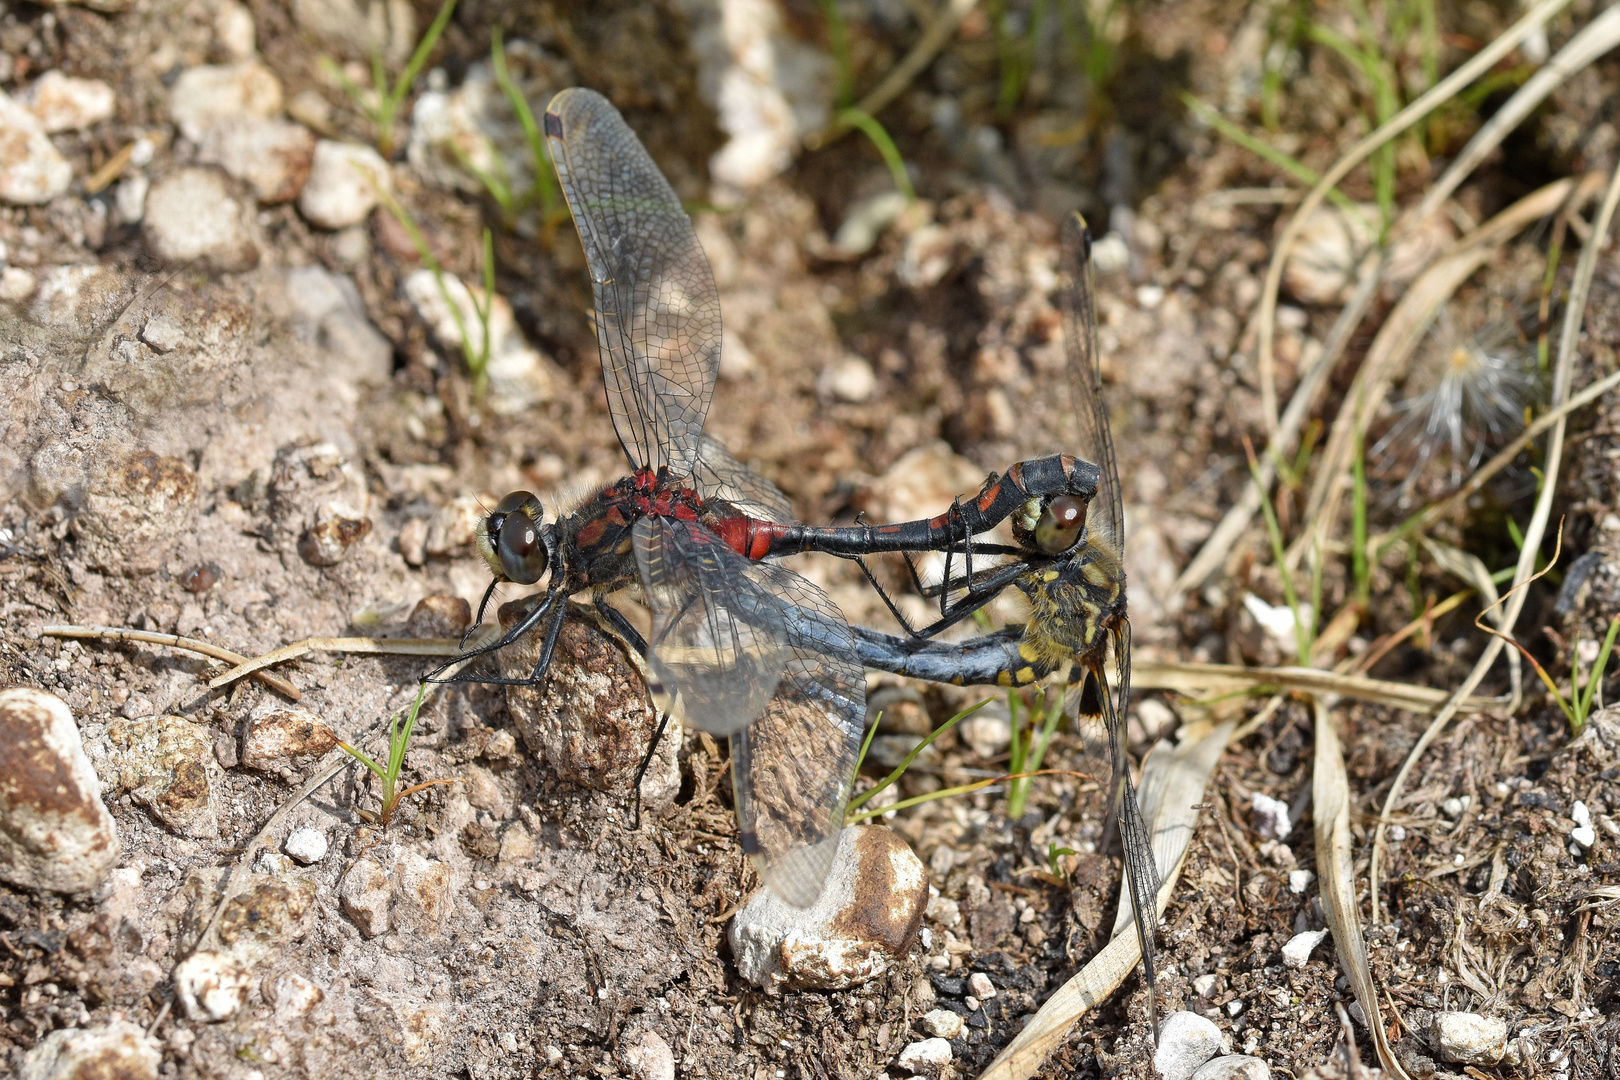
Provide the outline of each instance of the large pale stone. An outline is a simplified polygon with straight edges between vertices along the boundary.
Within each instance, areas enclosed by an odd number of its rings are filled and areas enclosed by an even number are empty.
[[[862,826],[843,829],[834,861],[819,899],[808,909],[795,908],[763,889],[735,916],[728,934],[740,975],[772,993],[787,988],[847,989],[883,974],[891,961],[903,955],[920,926],[928,898],[928,876],[922,863],[900,837],[881,826]]]
[[[101,784],[86,755],[72,714],[61,700],[38,689],[22,687],[0,691],[0,759],[6,763],[0,771],[0,877],[22,887],[73,893],[97,888],[117,862],[120,846],[113,820],[101,800]]]

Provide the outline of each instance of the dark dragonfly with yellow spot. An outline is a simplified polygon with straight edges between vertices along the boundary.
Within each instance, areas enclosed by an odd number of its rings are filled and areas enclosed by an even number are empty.
[[[959,685],[991,684],[1009,687],[1032,684],[1069,665],[1068,682],[1077,714],[1100,718],[1108,731],[1113,774],[1112,804],[1120,828],[1128,887],[1142,949],[1150,1010],[1157,1033],[1153,944],[1159,876],[1152,857],[1150,835],[1138,806],[1124,750],[1124,717],[1129,699],[1131,634],[1126,607],[1126,579],[1122,558],[1124,523],[1116,457],[1101,388],[1089,230],[1078,212],[1063,223],[1059,293],[1067,356],[1066,371],[1080,438],[1075,449],[1097,461],[1101,479],[1081,529],[1059,531],[1049,515],[1034,522],[1013,518],[1014,534],[1023,552],[1008,564],[951,577],[929,591],[944,597],[960,591],[957,601],[942,605],[942,617],[935,623],[900,636],[854,627],[859,656],[867,666],[913,677]],[[934,641],[934,635],[972,613],[1010,584],[1030,602],[1027,622],[957,643]],[[1112,694],[1105,674],[1112,650],[1116,679]],[[1054,556],[1053,548],[1066,540],[1068,547]]]
[[[846,555],[929,547],[1004,555],[1021,549],[973,544],[973,538],[1011,515],[1049,534],[1082,530],[1086,503],[1097,493],[1097,467],[1063,454],[1029,461],[988,479],[978,496],[926,521],[820,529],[791,523],[787,498],[702,432],[718,369],[721,334],[718,290],[696,235],[672,188],[612,104],[591,90],[558,93],[544,114],[545,133],[592,275],[598,343],[611,417],[633,471],[550,522],[531,492],[511,492],[486,518],[477,543],[493,574],[475,621],[479,623],[498,583],[547,584],[541,601],[496,641],[452,660],[455,664],[499,649],[534,631],[542,640],[531,675],[521,679],[460,675],[498,684],[542,681],[555,652],[570,595],[589,590],[603,619],[647,660],[662,701],[674,702],[692,726],[728,738],[741,843],[771,890],[800,907],[815,901],[835,850],[864,728],[864,680],[858,645],[842,615],[816,585],[766,557],[815,549]],[[607,598],[620,590],[640,594],[653,616],[646,639]]]

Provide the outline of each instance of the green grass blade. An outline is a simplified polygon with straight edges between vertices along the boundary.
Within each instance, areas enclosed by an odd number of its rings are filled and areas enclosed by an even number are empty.
[[[910,201],[915,201],[917,197],[902,157],[885,128],[870,114],[855,108],[847,108],[839,111],[837,115],[838,123],[859,129],[870,139],[883,158],[890,171],[896,186]]]
[[[986,698],[956,714],[918,743],[896,768],[874,787],[851,799],[846,810],[846,821],[855,820],[850,815],[880,791],[896,782],[923,751],[939,737],[962,720],[986,705],[993,699]],[[892,806],[883,809],[888,810],[896,808]]]
[[[1184,104],[1221,135],[1240,147],[1247,150],[1276,167],[1306,187],[1313,187],[1321,177],[1317,172],[1292,157],[1256,138],[1223,116],[1215,109],[1189,93],[1183,92],[1180,97]],[[1359,206],[1339,189],[1333,188],[1327,196],[1336,206],[1365,220]]]

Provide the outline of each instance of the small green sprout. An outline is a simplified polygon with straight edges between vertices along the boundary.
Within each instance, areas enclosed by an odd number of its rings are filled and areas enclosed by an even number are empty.
[[[340,87],[372,125],[377,149],[386,160],[393,154],[395,120],[406,95],[426,64],[428,58],[443,33],[456,6],[458,0],[444,0],[434,20],[416,47],[403,70],[391,85],[386,72],[380,46],[374,46],[371,53],[372,86],[363,88],[348,76],[338,64],[329,57],[322,56],[318,62],[323,73]]]
[[[339,747],[381,779],[383,786],[380,809],[375,815],[365,810],[358,811],[367,821],[374,821],[386,829],[404,798],[430,787],[455,783],[454,779],[430,780],[400,789],[398,783],[406,751],[427,691],[427,684],[420,685],[416,700],[401,724],[401,717],[396,714],[390,721],[388,756],[386,767],[347,742],[339,741]]]

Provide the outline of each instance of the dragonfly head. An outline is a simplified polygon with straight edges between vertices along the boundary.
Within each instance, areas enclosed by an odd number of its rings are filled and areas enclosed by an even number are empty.
[[[1016,539],[1025,547],[1033,547],[1043,554],[1051,556],[1061,555],[1073,549],[1085,539],[1086,531],[1087,501],[1077,495],[1064,494],[1043,502],[1032,499],[1014,516],[1013,531]]]
[[[543,508],[539,499],[528,491],[516,491],[505,496],[485,520],[484,528],[477,536],[478,550],[497,579],[525,585],[537,583],[546,572],[549,563],[551,542],[550,529],[542,522]]]

